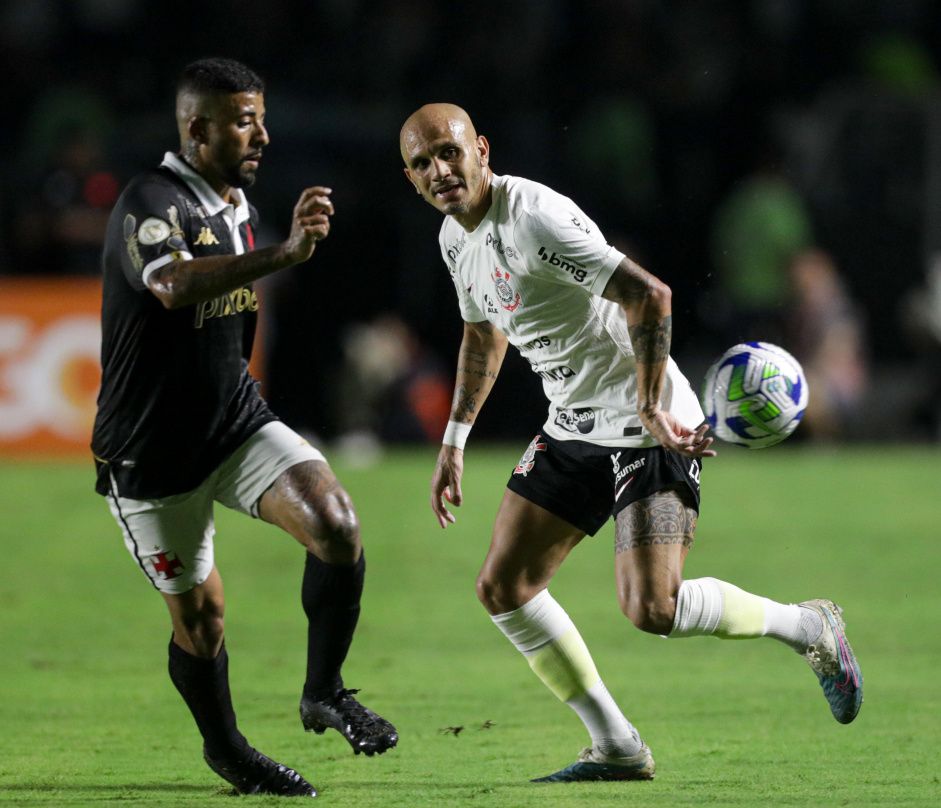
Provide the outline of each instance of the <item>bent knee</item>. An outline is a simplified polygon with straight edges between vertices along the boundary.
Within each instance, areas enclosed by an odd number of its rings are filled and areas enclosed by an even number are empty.
[[[332,563],[353,563],[358,559],[360,552],[360,523],[350,498],[344,492],[331,495],[316,505],[312,503],[305,503],[303,526],[307,549],[316,553]]]
[[[482,570],[476,581],[476,591],[478,598],[490,615],[498,615],[513,611],[521,607],[539,592],[541,588],[529,586],[517,581],[506,580]]]
[[[174,636],[178,645],[198,657],[212,660],[218,652],[224,637],[224,616],[222,610],[206,609],[196,612],[181,613],[174,624]]]
[[[660,635],[669,634],[672,629],[675,615],[675,599],[667,597],[657,597],[637,595],[622,595],[619,599],[620,606],[623,614],[630,620],[635,627],[645,632]]]

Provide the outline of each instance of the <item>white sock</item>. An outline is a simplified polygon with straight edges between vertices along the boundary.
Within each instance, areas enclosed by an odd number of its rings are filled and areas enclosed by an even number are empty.
[[[540,679],[581,718],[592,739],[592,745],[603,754],[618,756],[631,756],[641,749],[639,735],[617,706],[598,674],[587,648],[569,616],[547,591],[543,590],[527,603],[514,611],[492,617],[493,621],[524,656]]]
[[[783,604],[745,592],[737,587],[714,578],[701,578],[683,581],[678,592],[675,620],[669,638],[708,635],[714,635],[724,639],[744,639],[766,636],[779,640],[802,654],[821,631],[820,618],[813,611],[794,604]]]
[[[584,694],[573,698],[566,702],[577,714],[589,731],[593,747],[603,754],[619,757],[627,757],[638,753],[643,745],[638,732],[622,713],[601,679]]]

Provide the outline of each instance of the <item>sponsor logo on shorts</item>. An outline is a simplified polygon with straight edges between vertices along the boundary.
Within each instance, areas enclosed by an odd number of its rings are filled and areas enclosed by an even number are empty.
[[[700,485],[700,470],[699,466],[695,460],[692,461],[688,472],[690,477],[695,483],[698,489]]]
[[[574,433],[587,434],[591,432],[595,425],[595,413],[593,408],[585,408],[563,409],[557,408],[557,412],[555,424],[568,432]]]
[[[647,459],[643,457],[622,467],[620,464],[621,451],[611,455],[615,477],[614,483],[615,491],[615,500],[617,500],[634,478],[633,476],[628,479],[622,484],[620,484],[623,479],[629,475],[643,468]]]
[[[160,552],[155,554],[151,559],[155,575],[166,580],[170,580],[178,577],[185,568],[177,557],[175,553],[171,552]]]
[[[528,472],[532,470],[535,464],[536,451],[546,451],[547,447],[547,443],[540,443],[541,435],[537,435],[530,444],[524,453],[513,473],[527,476]]]

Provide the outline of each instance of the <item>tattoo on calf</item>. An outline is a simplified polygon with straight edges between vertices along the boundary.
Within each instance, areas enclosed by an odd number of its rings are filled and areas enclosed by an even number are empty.
[[[659,493],[633,503],[618,514],[616,525],[615,554],[642,547],[682,544],[688,548],[693,542],[698,516],[695,510],[684,503],[676,492],[668,491]]]
[[[637,361],[648,364],[666,361],[669,355],[672,330],[672,315],[667,315],[660,321],[643,323],[629,327],[629,334]]]

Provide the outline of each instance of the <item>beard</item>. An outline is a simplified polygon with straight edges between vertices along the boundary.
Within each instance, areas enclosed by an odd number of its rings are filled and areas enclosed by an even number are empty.
[[[228,167],[222,176],[223,180],[231,187],[244,189],[253,185],[256,179],[256,169],[248,168],[245,163],[240,163],[236,166]]]

